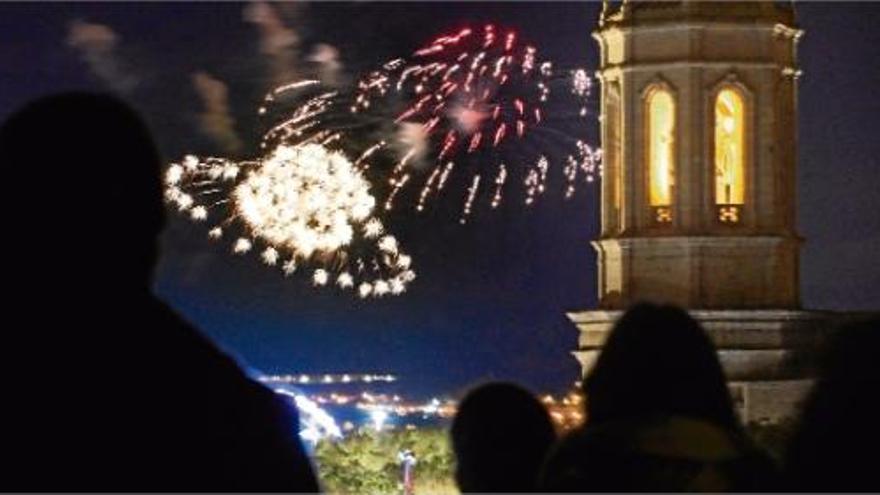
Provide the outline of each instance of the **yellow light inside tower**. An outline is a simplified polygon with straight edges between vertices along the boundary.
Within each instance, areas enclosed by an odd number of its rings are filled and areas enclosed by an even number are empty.
[[[649,198],[651,206],[668,206],[672,204],[673,190],[675,183],[675,104],[672,96],[667,90],[657,89],[650,94],[648,102],[648,148],[649,170]]]
[[[745,188],[745,131],[744,102],[739,92],[733,89],[727,88],[719,92],[715,104],[715,148],[714,152],[715,170],[715,190],[716,204],[739,205],[744,204]]]

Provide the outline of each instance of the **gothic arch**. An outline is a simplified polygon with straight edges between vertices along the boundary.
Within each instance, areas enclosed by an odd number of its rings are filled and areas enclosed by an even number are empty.
[[[655,224],[668,224],[672,222],[673,210],[676,200],[676,193],[675,189],[678,164],[679,148],[678,95],[672,86],[664,80],[658,77],[645,86],[642,94],[644,150],[645,192],[646,202],[652,210],[652,217]]]
[[[708,146],[707,162],[709,169],[707,185],[708,201],[715,210],[715,218],[719,223],[729,225],[743,225],[745,214],[749,209],[754,214],[755,173],[754,166],[754,153],[756,132],[754,94],[735,72],[730,72],[709,88],[707,100]]]

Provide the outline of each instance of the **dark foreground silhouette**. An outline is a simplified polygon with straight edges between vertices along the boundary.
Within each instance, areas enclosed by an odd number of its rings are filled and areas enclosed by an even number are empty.
[[[157,258],[157,238],[164,221],[158,154],[143,123],[130,108],[110,97],[85,94],[68,94],[41,99],[16,113],[0,128],[0,160],[4,181],[3,207],[7,220],[5,292],[9,302],[3,334],[4,349],[9,356],[3,361],[3,465],[0,487],[7,490],[157,490],[318,491],[316,480],[299,440],[297,413],[265,388],[247,378],[238,366],[150,293],[151,273]]]
[[[559,443],[549,457],[540,488],[550,491],[737,491],[772,490],[778,486],[774,464],[751,444],[737,420],[719,360],[711,343],[697,322],[680,309],[643,304],[633,307],[617,322],[584,385],[587,409],[588,426]]]
[[[828,492],[841,491],[880,492],[880,478],[875,470],[880,467],[877,451],[880,446],[880,364],[877,357],[880,350],[880,320],[875,319],[846,326],[836,334],[828,347],[821,375],[805,404],[799,428],[791,442],[787,456],[786,469],[788,488],[797,491],[815,491]]]
[[[470,392],[461,403],[453,423],[451,433],[456,460],[456,482],[462,492],[527,492],[536,490],[537,476],[545,455],[556,438],[547,411],[529,392],[515,385],[504,383],[494,383],[479,387]]]

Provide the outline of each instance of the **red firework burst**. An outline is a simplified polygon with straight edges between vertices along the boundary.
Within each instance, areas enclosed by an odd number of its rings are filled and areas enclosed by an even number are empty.
[[[520,169],[528,205],[544,190],[549,160],[540,152],[531,156],[523,156],[524,144],[546,121],[546,108],[555,78],[552,62],[538,59],[538,51],[533,45],[520,44],[515,31],[503,31],[490,24],[479,29],[466,28],[456,33],[440,36],[415,52],[409,61],[393,60],[360,81],[352,111],[357,112],[367,111],[375,99],[391,92],[401,95],[408,103],[395,117],[398,133],[403,135],[406,145],[389,178],[392,188],[385,204],[390,210],[399,191],[410,182],[414,162],[422,150],[430,150],[429,162],[416,208],[421,211],[429,197],[441,191],[456,162],[479,156],[480,167],[469,167],[472,172],[461,221],[466,221],[479,190],[481,173],[485,177],[482,182],[494,185],[490,204],[494,208],[498,206],[511,169]],[[566,179],[573,183],[579,170],[591,176],[597,168],[598,154],[579,141],[572,151],[580,164],[573,175],[567,166]],[[590,83],[585,71],[572,71],[571,91],[565,92],[580,99],[579,107],[588,96]],[[541,150],[542,145],[533,144],[528,148]]]

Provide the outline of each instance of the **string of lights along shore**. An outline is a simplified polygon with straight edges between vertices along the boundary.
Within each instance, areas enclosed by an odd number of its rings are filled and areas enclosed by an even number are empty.
[[[375,383],[392,383],[397,381],[397,376],[390,374],[288,374],[280,375],[263,375],[258,377],[258,380],[263,383],[276,384],[280,383],[293,384],[320,384]]]
[[[445,425],[454,417],[458,407],[457,401],[447,397],[431,397],[427,399],[415,399],[404,394],[381,391],[382,387],[398,382],[400,377],[392,374],[344,373],[340,374],[281,374],[257,376],[257,380],[273,388],[276,393],[295,404],[300,412],[300,436],[313,446],[323,439],[341,439],[351,432],[365,429],[378,432],[399,429],[415,429],[419,425]],[[580,425],[585,418],[581,410],[583,398],[579,388],[575,387],[566,394],[559,397],[544,393],[540,399],[557,428],[561,431],[568,431]]]
[[[402,249],[387,215],[399,203],[411,204],[413,213],[422,213],[444,198],[461,201],[454,219],[466,225],[478,208],[497,209],[508,195],[519,194],[523,205],[531,207],[544,194],[552,173],[561,176],[566,199],[574,195],[579,184],[591,185],[601,172],[601,150],[588,144],[584,135],[592,81],[585,68],[558,69],[551,60],[543,59],[536,45],[520,41],[516,32],[489,25],[438,36],[407,58],[395,58],[366,73],[348,88],[328,87],[316,80],[291,81],[268,92],[257,112],[269,125],[258,144],[262,154],[247,160],[189,155],[168,166],[165,176],[167,201],[193,221],[207,224],[207,236],[215,242],[227,238],[233,255],[256,252],[265,266],[278,267],[285,276],[300,274],[315,287],[331,287],[364,298],[402,295],[416,278],[413,258]]]

